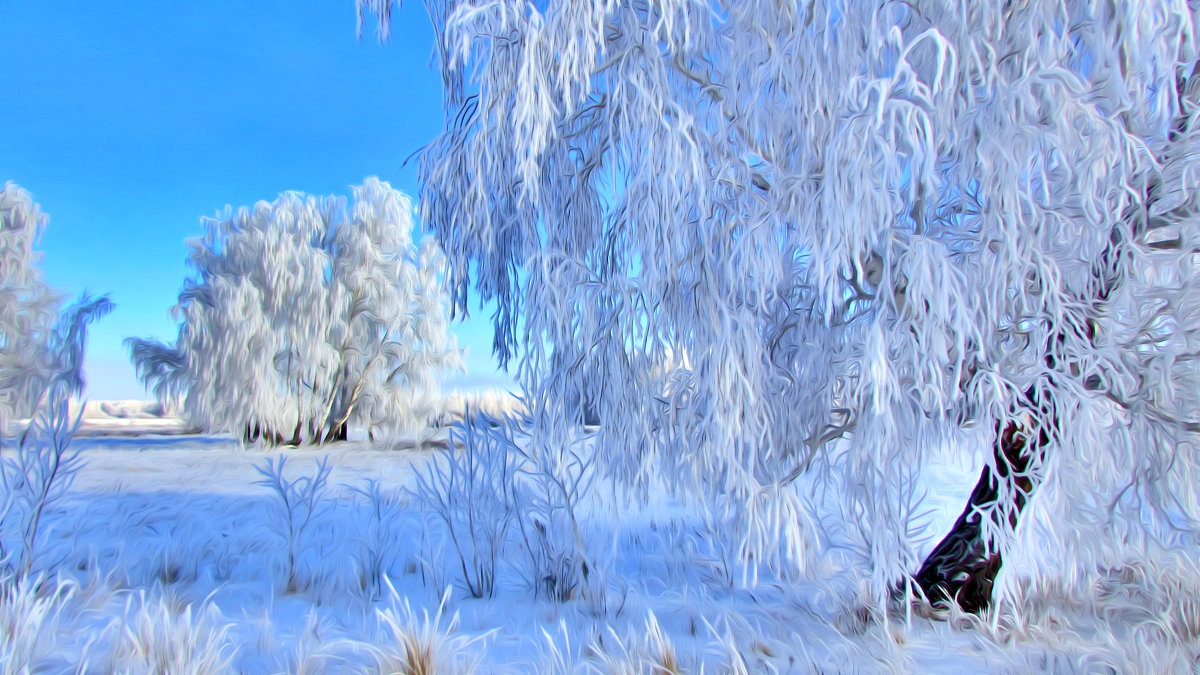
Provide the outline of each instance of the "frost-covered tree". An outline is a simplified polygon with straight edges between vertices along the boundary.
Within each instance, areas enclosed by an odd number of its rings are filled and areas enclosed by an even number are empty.
[[[43,282],[38,265],[41,255],[33,248],[47,220],[28,192],[8,182],[0,192],[0,569],[28,574],[32,568],[42,515],[65,494],[82,462],[71,444],[80,422],[82,409],[75,400],[84,388],[83,364],[88,326],[114,309],[107,295],[94,298],[84,292],[76,303],[58,312],[59,297]]]
[[[406,196],[373,177],[354,190],[354,200],[291,193],[204,221],[208,233],[201,239],[191,240],[188,262],[196,274],[186,281],[173,312],[180,324],[175,344],[141,339],[126,340],[139,375],[161,400],[178,400],[193,423],[204,428],[242,433],[248,439],[277,443],[319,443],[346,438],[349,425],[365,427],[371,432],[407,427],[427,417],[439,371],[462,364],[453,336],[448,333],[448,301],[441,276],[442,256],[431,237],[419,249],[412,239],[412,207]]]
[[[821,471],[842,481],[848,521],[861,529],[873,596],[881,603],[908,577],[935,601],[954,596],[968,610],[988,606],[1002,558],[1037,574],[1030,540],[1084,567],[1110,563],[1120,543],[1195,541],[1200,513],[1197,248],[1200,129],[1196,10],[1183,0],[979,2],[911,0],[530,2],[434,0],[429,3],[444,81],[447,126],[423,154],[421,213],[448,253],[454,307],[465,311],[469,287],[498,304],[496,350],[503,362],[516,355],[538,443],[562,443],[581,416],[562,402],[587,400],[600,414],[599,448],[614,475],[643,486],[651,478],[703,489],[743,525],[743,554],[782,564],[803,562],[813,537],[796,478]],[[904,477],[947,443],[974,454],[985,466],[961,519],[924,562],[904,533]],[[675,352],[689,361],[664,384],[647,364],[666,363]],[[386,37],[391,0],[359,0],[360,13],[376,12]]]
[[[37,265],[41,255],[33,248],[47,220],[27,192],[10,182],[0,192],[0,425],[14,416],[29,416],[48,373],[43,371],[42,347],[51,332],[54,320],[56,298],[43,281]]]

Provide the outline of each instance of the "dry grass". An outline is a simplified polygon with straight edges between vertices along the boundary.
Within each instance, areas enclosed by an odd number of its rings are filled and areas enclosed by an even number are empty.
[[[595,672],[607,675],[679,675],[685,671],[681,665],[675,647],[665,635],[653,613],[649,613],[644,626],[644,634],[628,636],[623,640],[610,625],[605,632],[598,634],[587,646],[594,663],[589,665]]]
[[[234,651],[228,636],[229,625],[216,625],[217,614],[214,608],[207,606],[194,613],[191,604],[179,611],[171,600],[161,596],[149,601],[144,590],[127,600],[123,640],[114,647],[114,672],[162,675],[211,675],[230,672]]]
[[[54,653],[56,639],[64,607],[75,595],[76,587],[69,583],[48,586],[38,579],[20,578],[0,581],[0,672],[4,675],[38,672],[38,666],[43,658]]]
[[[444,621],[446,606],[450,596],[450,589],[445,592],[434,615],[423,609],[419,618],[406,599],[398,605],[399,596],[389,584],[394,606],[376,611],[380,626],[380,634],[371,650],[376,658],[376,672],[381,675],[456,675],[475,672],[480,658],[473,647],[487,638],[487,634],[471,637],[454,635],[458,625],[458,614]]]

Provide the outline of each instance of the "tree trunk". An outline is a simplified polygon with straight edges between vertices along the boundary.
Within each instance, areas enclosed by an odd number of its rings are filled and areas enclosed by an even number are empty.
[[[1001,552],[989,550],[983,536],[978,508],[994,504],[998,498],[998,481],[1010,481],[1017,489],[1010,492],[1015,502],[1009,512],[1010,525],[1015,528],[1019,514],[1037,486],[1026,471],[1032,459],[1042,460],[1048,450],[1049,436],[1044,426],[1035,432],[1031,425],[1010,421],[1002,429],[998,428],[994,456],[997,476],[989,467],[985,467],[964,511],[949,533],[926,559],[914,579],[931,603],[944,604],[954,599],[966,611],[976,613],[985,610],[990,603],[994,579],[1002,564]],[[1130,206],[1111,232],[1108,244],[1093,267],[1094,286],[1092,296],[1079,299],[1087,308],[1080,323],[1087,341],[1095,343],[1097,325],[1095,320],[1122,279],[1121,273],[1124,239],[1122,224],[1129,225],[1136,241],[1152,226],[1149,215],[1160,198],[1161,182],[1153,176],[1146,188],[1144,199]],[[1190,73],[1178,73],[1176,87],[1183,111],[1174,121],[1167,135],[1170,151],[1187,136],[1191,119],[1187,111],[1195,104],[1200,81],[1200,62],[1196,62]],[[1054,350],[1048,350],[1046,364],[1049,370],[1079,375],[1073,363],[1058,363]],[[1179,242],[1161,242],[1147,245],[1152,248],[1174,248]],[[1025,403],[1036,401],[1032,390],[1025,392]],[[1171,152],[1165,151],[1156,158],[1161,162],[1170,157]],[[1062,420],[1051,415],[1052,424],[1057,428]],[[1085,388],[1092,389],[1099,385],[1089,381],[1084,383]],[[1046,395],[1045,402],[1054,404]]]
[[[1037,486],[1029,466],[1041,464],[1049,445],[1049,435],[1044,427],[1039,428],[1034,416],[1027,414],[997,425],[993,462],[994,466],[985,466],[963,512],[949,532],[926,558],[914,579],[930,603],[944,608],[953,601],[965,611],[978,614],[986,610],[991,602],[994,581],[1003,563],[1002,553],[987,542],[982,521],[983,517],[999,518],[1001,513],[1008,513],[1008,527],[1015,530],[1021,512]],[[1001,498],[1000,484],[1003,480],[1011,487],[1003,493],[1012,501],[998,510],[994,507]],[[1036,400],[1030,390],[1025,397],[1028,401]]]
[[[302,445],[302,438],[301,434],[303,421],[299,419],[298,420],[294,428],[292,438],[288,441],[287,445],[299,447],[298,446]]]
[[[252,443],[260,441],[268,445],[277,446],[284,444],[282,435],[269,428],[260,426],[257,422],[254,423],[248,423],[243,432],[243,440],[247,443]]]
[[[336,441],[346,441],[348,437],[348,420],[353,408],[353,402],[350,407],[336,420],[330,422],[328,430],[321,442],[326,443]]]

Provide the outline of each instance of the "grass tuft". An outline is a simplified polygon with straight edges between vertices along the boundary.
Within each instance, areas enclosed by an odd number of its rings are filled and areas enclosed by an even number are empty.
[[[445,621],[445,613],[451,590],[445,592],[434,615],[430,616],[427,610],[422,610],[419,618],[406,599],[399,603],[400,597],[388,581],[393,601],[392,607],[377,610],[380,634],[372,650],[375,654],[377,671],[380,675],[455,675],[475,672],[480,656],[473,651],[473,646],[485,640],[488,634],[471,637],[454,635],[459,619],[457,613]]]
[[[124,640],[115,646],[114,659],[119,672],[153,675],[212,675],[230,672],[234,651],[228,635],[230,626],[214,624],[218,614],[212,606],[205,605],[200,612],[193,612],[193,605],[187,605],[181,610],[172,607],[172,602],[164,597],[148,600],[144,590],[127,600],[124,633]]]
[[[75,594],[77,587],[69,582],[63,582],[51,587],[38,578],[17,577],[0,581],[0,675],[12,675],[39,671],[39,665],[44,658],[53,653],[63,608]]]

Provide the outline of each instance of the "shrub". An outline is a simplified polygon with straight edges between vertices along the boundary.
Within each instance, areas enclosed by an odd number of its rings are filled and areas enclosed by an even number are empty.
[[[288,479],[284,474],[286,457],[279,456],[276,462],[268,459],[264,466],[255,465],[255,469],[262,477],[255,484],[269,488],[276,497],[278,532],[284,543],[286,555],[286,577],[285,592],[291,593],[299,591],[302,585],[299,574],[299,558],[308,528],[315,518],[327,505],[324,500],[330,470],[327,456],[316,463],[313,474]]]
[[[515,482],[519,457],[505,428],[495,424],[493,419],[481,414],[472,416],[467,409],[467,420],[451,426],[449,447],[432,458],[424,469],[416,473],[416,485],[413,492],[419,503],[441,523],[457,558],[461,578],[472,597],[491,597],[494,591],[498,560],[502,554],[516,507]]]

